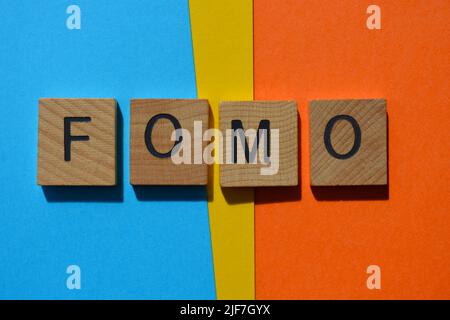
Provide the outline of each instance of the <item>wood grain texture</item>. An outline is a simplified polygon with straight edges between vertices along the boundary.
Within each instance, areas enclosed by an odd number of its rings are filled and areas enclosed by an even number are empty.
[[[298,184],[298,126],[297,103],[294,101],[231,101],[220,103],[220,128],[224,137],[225,142],[226,130],[231,128],[231,120],[241,120],[243,125],[244,130],[252,129],[257,130],[261,120],[270,120],[270,130],[279,129],[279,153],[272,152],[270,160],[274,160],[278,155],[279,167],[278,172],[273,175],[261,175],[261,168],[269,166],[266,164],[261,164],[258,157],[258,163],[232,164],[225,163],[220,165],[220,182],[222,187],[251,187],[274,186],[294,186]],[[227,148],[225,143],[223,151],[225,160],[231,156],[231,149]]]
[[[365,100],[323,100],[311,101],[309,106],[310,120],[310,154],[311,186],[368,185],[387,185],[387,134],[386,101],[381,99]],[[338,115],[349,115],[356,120],[360,128],[361,140],[360,148],[354,155],[347,159],[339,159],[333,156],[327,151],[324,140],[325,131],[328,121]],[[348,154],[354,145],[355,131],[348,120],[338,120],[332,128],[330,137],[331,145],[338,154]]]
[[[203,125],[203,131],[208,129],[209,111],[209,105],[207,100],[185,99],[131,99],[130,138],[130,183],[134,185],[206,185],[208,178],[208,168],[206,164],[194,164],[194,158],[196,150],[194,150],[194,121],[201,121]],[[188,130],[191,134],[191,164],[175,164],[170,157],[166,158],[159,158],[152,155],[147,148],[145,141],[145,132],[147,125],[151,118],[159,114],[169,114],[174,116],[179,122],[182,128]],[[156,122],[152,134],[152,143],[157,151],[163,153],[170,152],[175,142],[170,140],[174,127],[168,119],[161,119]],[[202,150],[206,143],[202,143]]]
[[[50,99],[39,99],[38,159],[38,184],[44,186],[112,186],[116,184],[116,101],[112,99]],[[64,152],[64,121],[65,117],[91,117],[90,122],[71,122],[71,136],[89,136],[89,141],[71,141],[71,161],[65,161]]]

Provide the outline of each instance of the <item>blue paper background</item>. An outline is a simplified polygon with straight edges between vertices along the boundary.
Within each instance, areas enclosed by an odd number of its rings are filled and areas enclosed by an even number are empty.
[[[0,120],[1,135],[0,152],[0,298],[69,299],[119,298],[124,299],[215,299],[215,292],[205,187],[154,187],[133,189],[129,183],[129,98],[195,98],[196,91],[188,6],[187,0],[132,1],[128,0],[36,1],[0,0],[0,102],[2,113]],[[43,188],[36,185],[37,159],[38,101],[39,97],[81,97],[116,98],[120,107],[118,134],[119,186],[115,188]],[[72,263],[81,267],[81,290],[67,290],[66,285],[66,267]],[[81,30],[67,30],[66,25],[66,9],[71,3],[81,7]]]

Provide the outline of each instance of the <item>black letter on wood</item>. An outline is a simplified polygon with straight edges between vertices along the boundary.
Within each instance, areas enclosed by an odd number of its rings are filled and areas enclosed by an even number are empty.
[[[176,131],[177,130],[182,128],[178,120],[173,115],[167,114],[159,114],[152,117],[149,121],[146,128],[144,137],[145,139],[146,146],[150,153],[154,156],[158,158],[166,158],[170,157],[173,149],[177,145],[182,142],[182,136],[177,136],[177,140],[175,142],[173,146],[169,151],[165,153],[161,153],[156,150],[152,142],[151,136],[152,134],[153,128],[157,121],[161,119],[166,119],[170,121],[173,125]]]
[[[71,133],[71,122],[90,122],[92,118],[88,117],[65,117],[64,120],[64,160],[66,161],[70,161],[71,159],[71,142],[74,141],[87,141],[89,140],[89,136],[85,135],[86,136],[72,136]]]
[[[359,125],[356,120],[352,117],[348,115],[337,115],[329,120],[329,122],[327,123],[324,135],[324,140],[325,146],[329,154],[334,157],[338,159],[348,159],[355,155],[358,151],[361,145],[361,130]],[[331,142],[331,132],[335,123],[340,120],[348,121],[352,125],[354,132],[355,137],[354,142],[352,149],[348,152],[344,154],[337,153],[334,149]]]

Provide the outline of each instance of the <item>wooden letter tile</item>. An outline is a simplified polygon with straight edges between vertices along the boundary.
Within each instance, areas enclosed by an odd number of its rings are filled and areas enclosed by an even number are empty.
[[[297,103],[293,101],[240,101],[236,102],[220,102],[220,129],[224,137],[223,154],[223,162],[220,166],[220,183],[222,187],[251,187],[274,186],[294,186],[298,184],[298,120]],[[263,134],[268,132],[267,128],[270,129],[270,151],[267,155],[267,139]],[[253,129],[254,134],[251,141],[250,137],[248,129]],[[260,142],[257,149],[257,132],[260,136]],[[245,138],[238,132],[245,132]],[[250,150],[254,151],[252,158]]]
[[[44,186],[112,186],[116,184],[116,101],[112,99],[39,99],[38,160],[38,184]]]
[[[134,185],[207,185],[208,168],[203,159],[203,151],[204,143],[200,141],[200,145],[194,143],[194,122],[201,123],[200,136],[201,140],[204,131],[208,129],[209,123],[209,105],[207,100],[183,99],[131,99],[130,160],[130,183]],[[177,164],[172,160],[171,151],[183,145],[180,155],[186,152],[191,152],[188,161]],[[178,128],[187,130],[190,135],[190,151],[184,148],[189,146],[189,136],[183,136],[180,143],[171,140],[172,133]],[[200,160],[199,164],[195,159]]]
[[[382,99],[373,99],[371,100],[320,100],[310,102],[310,152],[311,186],[387,185],[387,144],[386,101]]]

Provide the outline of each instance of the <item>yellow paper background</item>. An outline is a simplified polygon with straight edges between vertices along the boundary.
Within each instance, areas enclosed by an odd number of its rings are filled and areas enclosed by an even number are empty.
[[[211,1],[203,0],[189,0],[198,98],[204,98],[209,100],[211,108],[214,128],[218,128],[219,120],[219,101],[234,100],[253,100],[253,4],[251,0]],[[254,213],[253,190],[249,188],[235,188],[221,189],[219,179],[219,165],[215,164],[211,169],[208,185],[208,201],[213,253],[217,299],[255,299],[254,273]]]

